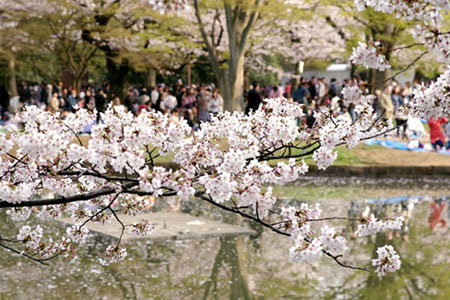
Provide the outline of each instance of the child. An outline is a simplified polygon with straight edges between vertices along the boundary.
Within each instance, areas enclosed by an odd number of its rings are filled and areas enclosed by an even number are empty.
[[[430,137],[431,143],[435,151],[438,151],[444,148],[445,141],[445,137],[442,130],[441,125],[446,123],[449,121],[445,118],[446,117],[437,119],[431,118],[428,123],[429,124],[430,132]]]

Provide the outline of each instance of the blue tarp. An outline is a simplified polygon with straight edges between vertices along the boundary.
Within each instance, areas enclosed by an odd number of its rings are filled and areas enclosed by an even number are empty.
[[[411,198],[411,196],[398,196],[400,197],[395,197],[380,199],[368,199],[368,203],[371,204],[377,203],[390,204],[394,204],[403,202]],[[423,197],[415,197],[415,199],[418,199]]]
[[[390,140],[386,140],[370,139],[365,142],[366,145],[380,145],[380,146],[393,149],[404,150],[412,151],[417,152],[430,152],[423,148],[408,148],[406,143],[395,141]],[[450,151],[441,150],[438,153],[450,155]]]
[[[373,198],[371,199],[367,199],[367,203],[370,204],[396,204],[407,201],[408,200],[420,201],[429,198],[426,196],[396,196],[398,197],[394,197],[378,199]],[[450,195],[446,195],[448,196],[443,196],[433,197],[434,200],[439,199],[446,201],[450,201]]]

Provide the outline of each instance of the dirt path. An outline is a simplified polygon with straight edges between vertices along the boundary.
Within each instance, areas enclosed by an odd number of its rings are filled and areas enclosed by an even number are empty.
[[[354,150],[361,159],[363,161],[370,165],[380,165],[403,166],[450,166],[450,155],[441,154],[430,152],[425,153],[419,152],[415,152],[385,148],[377,149],[378,150],[356,148]]]

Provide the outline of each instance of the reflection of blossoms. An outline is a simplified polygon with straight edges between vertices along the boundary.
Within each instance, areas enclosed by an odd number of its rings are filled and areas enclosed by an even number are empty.
[[[403,224],[404,219],[403,215],[393,220],[387,220],[385,221],[375,218],[374,214],[371,214],[369,218],[366,219],[364,224],[359,224],[357,230],[355,234],[361,237],[374,234],[375,233],[390,229],[393,230],[399,230]]]
[[[322,252],[322,246],[320,242],[317,238],[316,238],[309,242],[304,241],[302,245],[300,246],[296,246],[298,245],[292,246],[289,250],[289,255],[291,260],[295,262],[311,262],[315,260],[321,256]]]
[[[387,272],[394,272],[400,269],[401,263],[400,257],[391,245],[386,245],[377,249],[378,258],[372,260],[372,265],[376,267],[375,271],[380,278],[386,275]]]
[[[156,225],[153,223],[149,223],[149,221],[144,219],[143,218],[140,222],[132,224],[131,226],[132,228],[131,232],[133,235],[140,236],[146,236],[154,232]]]

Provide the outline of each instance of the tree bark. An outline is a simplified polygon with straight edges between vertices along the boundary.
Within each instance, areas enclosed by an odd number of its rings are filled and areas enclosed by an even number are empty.
[[[146,84],[148,87],[152,87],[156,86],[156,70],[154,68],[150,68],[147,72],[147,80]]]
[[[242,52],[230,66],[229,65],[227,85],[226,87],[228,91],[227,99],[224,98],[224,109],[228,111],[242,111],[243,109],[244,80],[244,56]]]
[[[11,99],[13,97],[18,96],[17,82],[16,73],[15,66],[16,68],[16,60],[14,54],[10,54],[9,56],[8,54],[8,62],[9,82],[9,87]]]

